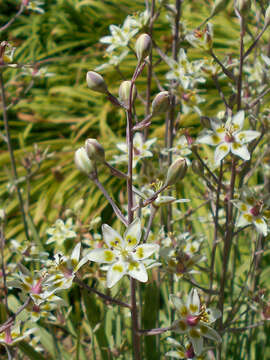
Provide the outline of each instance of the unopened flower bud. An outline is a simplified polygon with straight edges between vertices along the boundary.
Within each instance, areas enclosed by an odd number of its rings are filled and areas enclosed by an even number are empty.
[[[95,139],[90,138],[86,140],[85,145],[85,149],[89,159],[94,162],[102,162],[102,164],[105,160],[105,153],[104,149],[100,143]]]
[[[152,111],[153,115],[160,114],[168,111],[168,109],[170,105],[170,95],[168,91],[165,91],[158,93],[155,97],[152,103]]]
[[[202,164],[199,160],[195,159],[192,162],[191,166],[194,173],[195,173],[199,175],[203,175],[204,171],[204,168]]]
[[[166,186],[170,186],[175,184],[178,181],[184,178],[185,175],[187,170],[187,164],[185,159],[183,158],[179,158],[173,162],[170,166],[167,173],[167,177],[165,182]]]
[[[126,106],[130,105],[129,104],[130,93],[131,85],[131,81],[127,80],[122,82],[119,88],[119,97],[121,102]],[[133,103],[137,95],[137,90],[135,85],[134,83],[132,90],[132,103]]]
[[[265,15],[265,26],[269,25],[270,23],[270,5],[269,5],[266,10]]]
[[[96,92],[98,92],[106,94],[108,93],[107,86],[102,76],[99,74],[93,71],[88,71],[86,76],[87,86],[92,90]]]
[[[0,223],[5,220],[6,216],[4,209],[0,209]]]
[[[75,153],[75,157],[74,158],[76,166],[81,172],[83,172],[88,175],[94,173],[95,171],[94,163],[90,160],[88,156],[84,147],[80,147]]]
[[[150,36],[147,34],[143,34],[141,35],[140,35],[136,42],[135,48],[136,50],[137,57],[139,62],[141,62],[149,55],[151,48],[152,41]]]
[[[250,9],[251,5],[251,0],[236,0],[236,8],[239,12],[241,15],[242,16],[246,15]]]

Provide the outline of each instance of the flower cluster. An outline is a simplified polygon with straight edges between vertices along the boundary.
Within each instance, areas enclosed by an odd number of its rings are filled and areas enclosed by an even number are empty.
[[[55,224],[51,228],[47,229],[47,234],[51,236],[49,238],[46,243],[46,244],[50,244],[54,242],[55,242],[59,245],[63,244],[66,239],[72,238],[76,237],[76,232],[74,231],[74,227],[73,223],[72,218],[68,218],[65,223],[62,219],[60,219],[56,220]]]

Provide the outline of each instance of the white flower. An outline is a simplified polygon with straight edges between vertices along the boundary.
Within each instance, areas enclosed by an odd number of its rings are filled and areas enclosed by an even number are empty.
[[[159,249],[159,246],[155,244],[148,244],[138,245],[141,237],[141,223],[139,218],[136,218],[128,227],[125,231],[123,239],[119,234],[119,233],[106,224],[102,226],[102,229],[104,240],[107,246],[105,249],[93,249],[88,255],[88,260],[97,262],[109,264],[107,275],[107,287],[111,288],[113,286],[126,274],[142,282],[147,282],[148,276],[144,263],[144,260],[150,256]]]
[[[165,356],[170,357],[177,358],[175,359],[201,360],[208,359],[207,352],[208,348],[204,348],[202,353],[198,356],[195,355],[194,350],[192,344],[188,342],[185,346],[181,345],[179,342],[174,339],[169,337],[168,339],[167,337],[167,342],[175,348],[177,349],[175,350],[171,350],[165,354]]]
[[[139,160],[146,157],[151,157],[154,155],[148,150],[151,146],[156,140],[156,138],[148,140],[145,143],[143,140],[143,136],[141,133],[137,132],[134,136],[133,143],[133,168],[135,168]],[[128,151],[127,144],[125,143],[119,143],[121,144],[117,144],[118,149],[119,149],[126,154],[124,155],[119,157],[115,157],[115,162],[128,161]]]
[[[53,275],[49,277],[48,281],[49,281],[53,284],[52,286],[55,292],[63,289],[67,289],[71,287],[74,278],[76,273],[88,260],[87,256],[83,257],[79,262],[81,245],[79,242],[74,248],[70,257],[64,256],[59,253],[54,256],[55,260],[53,266]]]
[[[207,23],[205,29],[203,30],[198,30],[198,29],[193,32],[186,35],[186,39],[190,44],[196,48],[197,48],[208,51],[212,48],[213,42],[213,27],[211,23]]]
[[[3,344],[8,346],[12,346],[21,341],[27,337],[35,331],[36,331],[36,328],[28,329],[24,331],[21,331],[21,324],[22,323],[18,322],[17,323],[9,327],[4,331],[0,334],[0,344]]]
[[[73,238],[76,237],[76,232],[74,231],[74,227],[72,222],[72,218],[68,218],[66,222],[60,219],[56,220],[55,225],[50,228],[47,230],[47,234],[51,237],[47,240],[46,244],[49,244],[55,242],[59,245],[63,244],[64,241],[69,238]]]
[[[107,63],[102,64],[95,68],[95,71],[99,72],[100,71],[112,66],[117,68],[123,60],[127,55],[129,51],[127,50],[123,50],[125,51],[122,51],[120,55],[119,55],[115,53],[107,53],[106,56],[108,59]]]
[[[199,136],[197,142],[214,146],[217,146],[214,157],[215,159],[215,164],[219,165],[222,159],[230,152],[246,161],[250,159],[250,155],[247,148],[246,144],[252,141],[257,138],[261,134],[257,131],[248,130],[246,131],[241,131],[244,121],[245,116],[244,111],[240,111],[232,117],[234,118],[229,118],[224,125],[220,120],[210,120],[213,131],[209,130],[203,131]]]
[[[199,296],[196,289],[192,289],[188,296],[187,302],[185,305],[176,295],[171,295],[170,298],[175,307],[178,315],[181,317],[172,324],[171,330],[182,334],[186,334],[191,342],[196,355],[200,355],[203,349],[203,337],[208,338],[217,342],[221,342],[221,338],[219,334],[212,328],[209,325],[222,315],[219,310],[210,309],[206,309],[205,306],[201,306]]]
[[[239,227],[245,226],[249,224],[253,224],[258,232],[264,236],[267,236],[267,232],[268,234],[266,219],[267,221],[267,212],[263,210],[263,202],[259,200],[257,201],[254,199],[250,199],[250,201],[246,203],[241,201],[236,200],[232,201],[235,206],[239,209],[241,213],[236,223],[236,226]]]
[[[28,6],[27,4],[27,9],[43,14],[44,13],[44,9],[39,6],[44,6],[44,2],[43,1],[39,1],[33,0],[34,1],[29,1]]]

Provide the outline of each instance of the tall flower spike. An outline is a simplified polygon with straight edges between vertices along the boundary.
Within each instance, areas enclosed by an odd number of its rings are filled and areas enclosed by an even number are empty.
[[[229,118],[225,124],[224,124],[219,120],[210,119],[212,130],[207,130],[202,132],[199,136],[197,140],[198,143],[211,145],[212,146],[217,146],[214,156],[216,166],[220,164],[220,163],[230,152],[235,155],[246,161],[250,159],[250,155],[246,144],[252,141],[261,135],[258,131],[249,130],[245,131],[241,131],[244,121],[245,116],[244,111],[240,111],[232,117],[234,118]]]
[[[142,282],[147,282],[148,278],[147,272],[144,264],[144,260],[151,256],[154,252],[158,251],[159,246],[155,244],[145,244],[139,245],[141,234],[141,223],[139,218],[136,218],[128,227],[125,232],[123,239],[119,234],[119,233],[109,226],[105,224],[102,227],[103,236],[106,247],[102,249],[94,249],[87,255],[89,260],[100,263],[104,263],[109,265],[107,275],[107,287],[111,288],[126,274]]]

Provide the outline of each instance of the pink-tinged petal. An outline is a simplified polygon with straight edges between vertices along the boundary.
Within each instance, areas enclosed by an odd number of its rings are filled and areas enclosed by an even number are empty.
[[[199,327],[201,334],[204,337],[206,337],[219,343],[223,340],[221,338],[220,336],[213,328],[209,327],[206,323],[200,322]]]
[[[230,152],[230,145],[225,143],[222,143],[216,148],[214,156],[215,164],[218,165],[220,164],[221,160],[223,160],[226,155]]]
[[[149,257],[155,252],[159,250],[159,245],[155,244],[144,244],[137,247],[135,252],[133,255],[133,256],[135,260],[143,260]]]
[[[240,215],[236,223],[237,228],[238,227],[242,227],[247,225],[251,223],[252,221],[252,216],[250,214],[244,213]],[[247,215],[250,215],[251,217],[250,219]]]
[[[250,155],[246,146],[236,142],[233,142],[231,146],[231,152],[235,155],[239,156],[241,158],[246,161],[250,159]]]
[[[110,288],[114,286],[126,273],[126,264],[122,262],[116,262],[118,263],[114,263],[109,269],[107,273],[107,287]]]
[[[141,262],[133,261],[135,262],[130,262],[128,265],[127,272],[131,277],[136,279],[140,281],[141,282],[147,282],[148,278],[148,276],[147,272],[143,263]]]
[[[203,349],[203,339],[198,329],[197,328],[193,328],[189,330],[188,335],[191,342],[193,346],[194,351],[196,355],[200,355]]]
[[[112,250],[108,249],[95,249],[91,251],[87,254],[87,256],[88,260],[100,263],[111,263],[115,261],[116,261],[116,255]]]
[[[119,233],[109,226],[110,225],[105,224],[103,226],[102,224],[102,229],[103,237],[105,242],[109,248],[117,248],[122,247],[124,246],[124,242],[122,238]]]
[[[267,236],[267,225],[263,218],[261,217],[254,219],[253,222],[256,227],[256,229],[257,229],[259,233],[264,234],[262,235]]]
[[[218,145],[222,140],[221,137],[211,131],[208,131],[203,133],[198,137],[197,142],[198,143],[205,144],[209,145],[214,146]]]
[[[244,124],[245,114],[243,110],[240,111],[233,116],[232,121],[233,126],[234,124],[235,131],[241,130]]]
[[[173,304],[176,310],[180,316],[181,318],[185,318],[188,314],[188,309],[186,305],[184,304],[180,298],[172,294],[170,296],[170,300]]]
[[[248,143],[252,141],[261,135],[261,133],[257,131],[248,130],[246,131],[242,131],[236,134],[235,135],[235,139],[239,142],[243,144]]]
[[[125,249],[130,250],[134,249],[138,244],[140,242],[141,234],[141,222],[139,218],[136,218],[128,227],[126,231],[125,230],[124,239],[125,243],[124,245]]]
[[[190,313],[193,315],[198,315],[200,311],[200,299],[198,293],[196,289],[192,289],[189,294],[188,296],[187,305],[188,308]]]

